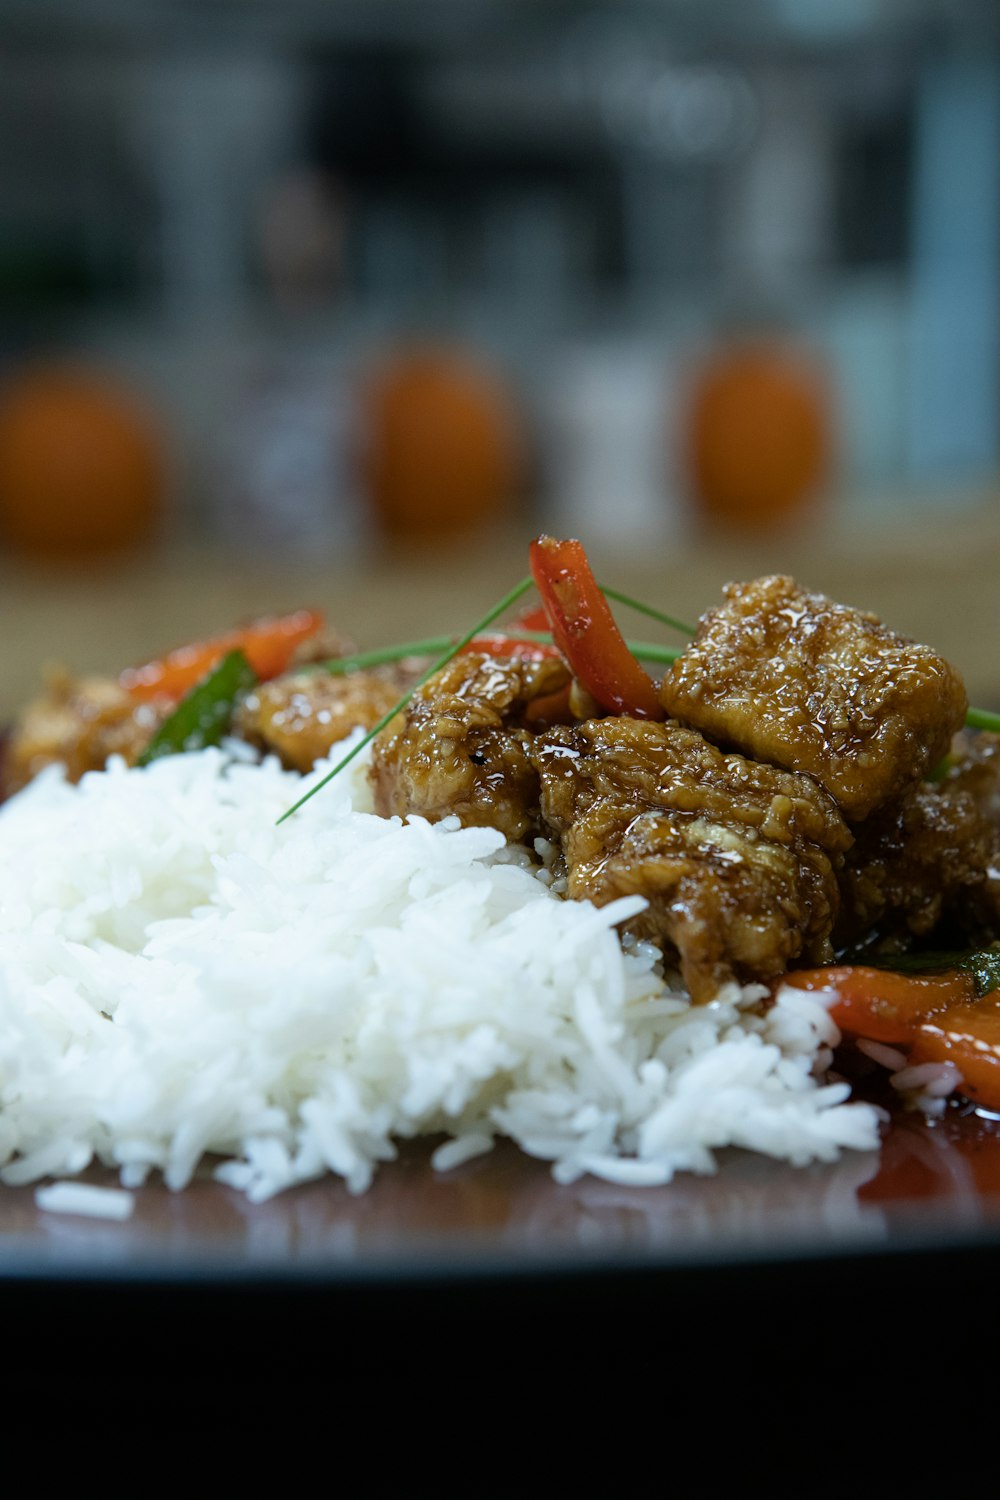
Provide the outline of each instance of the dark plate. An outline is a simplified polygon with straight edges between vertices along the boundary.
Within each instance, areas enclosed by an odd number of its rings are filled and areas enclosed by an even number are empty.
[[[205,1175],[177,1194],[156,1180],[134,1194],[135,1214],[125,1223],[44,1211],[36,1206],[34,1188],[0,1188],[0,1290],[27,1278],[137,1279],[195,1283],[243,1279],[351,1285],[508,1277],[711,1265],[717,1268],[792,1256],[868,1254],[945,1242],[1000,1243],[1000,1124],[956,1109],[932,1124],[913,1114],[895,1116],[878,1151],[845,1153],[836,1164],[794,1168],[747,1152],[725,1151],[714,1177],[683,1175],[663,1188],[626,1188],[588,1177],[566,1187],[553,1182],[548,1167],[502,1142],[492,1153],[446,1173],[432,1171],[429,1143],[403,1143],[398,1160],[381,1167],[369,1192],[354,1197],[336,1177],[322,1179],[256,1204]],[[85,1180],[115,1187],[115,1174],[94,1170]]]
[[[589,1179],[560,1187],[545,1168],[508,1146],[445,1175],[433,1173],[424,1144],[405,1147],[364,1196],[353,1197],[331,1177],[257,1205],[206,1178],[175,1195],[156,1182],[137,1192],[135,1215],[125,1224],[41,1212],[30,1189],[0,1189],[0,1300],[6,1369],[25,1371],[46,1351],[36,1382],[19,1374],[16,1388],[32,1405],[67,1358],[88,1376],[76,1389],[75,1410],[103,1422],[109,1404],[140,1426],[153,1412],[202,1421],[206,1411],[234,1419],[256,1409],[322,1415],[334,1400],[345,1421],[407,1389],[406,1411],[437,1422],[449,1414],[475,1422],[507,1400],[539,1417],[555,1401],[600,1402],[605,1421],[663,1420],[664,1401],[699,1426],[707,1420],[699,1392],[738,1406],[744,1422],[772,1433],[775,1402],[794,1424],[780,1445],[784,1464],[800,1433],[815,1431],[815,1403],[843,1403],[843,1391],[876,1383],[880,1421],[904,1419],[895,1403],[914,1377],[992,1356],[991,1324],[1000,1259],[1000,1126],[957,1111],[932,1126],[911,1115],[895,1118],[879,1151],[798,1169],[732,1151],[712,1178],[684,1177],[660,1189],[628,1189]],[[758,1432],[739,1472],[761,1475],[770,1463]],[[994,1385],[984,1377],[963,1391],[967,1416]]]
[[[338,1178],[326,1177],[256,1205],[205,1175],[177,1194],[156,1180],[135,1193],[135,1213],[125,1224],[38,1209],[33,1188],[0,1188],[0,1298],[31,1282],[152,1283],[189,1286],[248,1282],[347,1288],[517,1282],[539,1277],[655,1275],[702,1267],[721,1273],[750,1265],[830,1256],[855,1257],[1000,1245],[1000,1124],[957,1109],[933,1124],[915,1115],[895,1115],[878,1151],[845,1153],[838,1163],[795,1168],[738,1150],[723,1153],[714,1177],[681,1176],[663,1188],[629,1188],[587,1177],[567,1187],[554,1183],[548,1168],[504,1142],[491,1154],[442,1175],[429,1166],[430,1143],[403,1143],[398,1160],[382,1166],[369,1192],[353,1197]],[[93,1170],[85,1180],[113,1187],[115,1174]]]

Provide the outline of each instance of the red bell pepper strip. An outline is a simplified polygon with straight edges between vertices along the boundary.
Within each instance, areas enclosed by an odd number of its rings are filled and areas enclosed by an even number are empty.
[[[995,996],[968,1004],[955,1005],[921,1023],[910,1054],[911,1063],[952,1061],[963,1077],[957,1091],[993,1110],[1000,1110],[1000,1008]]]
[[[604,710],[637,718],[662,720],[665,716],[654,683],[629,650],[618,629],[604,595],[595,580],[581,542],[572,539],[560,541],[544,535],[531,542],[530,566],[554,640],[577,679]]]
[[[554,644],[529,640],[500,633],[476,636],[463,649],[463,654],[478,653],[503,658],[519,658],[530,661],[562,660],[562,654]],[[568,683],[557,691],[535,699],[524,706],[524,722],[530,727],[537,730],[554,724],[573,721],[569,703],[570,687]],[[537,608],[536,617],[529,623],[521,616],[518,622],[525,629],[548,630],[548,622],[541,610]]]
[[[576,721],[571,704],[571,683],[557,691],[535,699],[525,705],[524,712],[524,722],[527,727],[539,731],[557,724],[571,724]]]
[[[517,616],[517,624],[521,629],[531,631],[549,631],[548,617],[543,606],[539,605],[533,605],[520,611]]]
[[[557,646],[546,642],[538,642],[500,633],[478,635],[468,642],[460,654],[476,653],[504,658],[517,657],[532,661],[540,661],[560,658],[561,654]],[[543,630],[549,628],[546,623],[539,627]]]
[[[801,989],[832,991],[837,997],[830,1009],[831,1017],[844,1033],[908,1049],[910,1063],[951,1061],[963,1077],[957,1091],[992,1109],[1000,1109],[1000,991],[977,997],[975,979],[968,973],[956,969],[940,975],[900,975],[862,966],[844,966],[790,973],[781,982]]]
[[[789,973],[781,982],[801,989],[831,991],[838,997],[829,1012],[841,1031],[891,1045],[910,1045],[920,1024],[927,1017],[975,999],[975,985],[970,975],[957,970],[931,975],[905,975],[865,966],[845,965]]]
[[[323,613],[310,609],[304,609],[280,616],[265,616],[216,637],[177,648],[158,660],[123,671],[119,679],[121,686],[138,698],[145,700],[157,698],[180,699],[230,652],[236,650],[242,652],[258,679],[264,680],[278,675],[287,668],[297,647],[317,634],[325,623]]]

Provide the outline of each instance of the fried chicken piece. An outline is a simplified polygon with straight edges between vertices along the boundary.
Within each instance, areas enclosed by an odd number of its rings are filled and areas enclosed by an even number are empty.
[[[357,646],[353,639],[334,626],[325,622],[319,631],[300,643],[294,650],[287,671],[292,672],[303,666],[352,655],[356,652]]]
[[[496,827],[513,841],[521,841],[538,827],[539,777],[528,756],[534,735],[523,725],[529,704],[557,693],[569,680],[568,670],[558,658],[535,661],[470,654],[458,656],[417,691],[404,713],[376,738],[370,772],[377,812],[383,816],[417,813],[434,821],[455,813],[464,825]]]
[[[295,672],[259,685],[243,700],[234,717],[234,732],[264,750],[276,753],[286,767],[305,773],[337,743],[356,728],[372,729],[419,677],[426,664],[413,659],[337,676],[324,672]]]
[[[932,650],[891,631],[874,616],[805,591],[789,577],[774,576],[727,586],[725,604],[703,616],[695,639],[662,679],[661,700],[668,714],[752,758],[811,775],[832,795],[850,820],[862,820],[925,775],[944,755],[968,708],[964,685],[955,670]]]
[[[8,739],[4,761],[4,792],[10,794],[24,786],[49,764],[64,763],[68,779],[76,783],[87,771],[103,769],[109,756],[115,753],[134,765],[171,707],[160,702],[139,702],[113,679],[95,676],[76,679],[60,669],[49,674],[46,692],[23,710]]]
[[[841,878],[842,908],[834,939],[839,948],[873,940],[890,949],[900,949],[943,929],[944,945],[992,941],[1000,931],[1000,738],[994,735],[957,736],[951,766],[941,781],[920,783],[856,828],[856,843],[847,856]]]
[[[685,982],[695,1002],[709,1001],[726,981],[770,980],[800,956],[810,963],[828,962],[833,955],[829,937],[838,909],[837,870],[852,838],[834,802],[809,778],[721,752],[696,732],[679,725],[613,717],[549,731],[538,737],[531,755],[541,777],[541,811],[546,826],[562,840],[570,897],[604,904],[622,895],[641,894],[650,905],[630,926],[634,932],[676,950]]]
[[[1000,734],[985,731],[979,732],[963,730],[954,738],[943,783],[946,788],[960,789],[970,795],[982,816],[1000,835]]]

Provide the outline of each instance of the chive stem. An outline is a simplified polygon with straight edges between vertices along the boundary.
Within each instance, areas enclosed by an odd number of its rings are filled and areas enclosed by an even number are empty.
[[[970,727],[1000,733],[1000,713],[992,712],[970,706],[966,718],[966,724]]]
[[[626,644],[630,652],[641,661],[651,662],[659,664],[671,664],[683,654],[682,648],[666,646],[654,643],[628,639]]]
[[[602,584],[600,589],[607,597],[648,617],[675,629],[684,634],[691,636],[695,635],[695,628],[628,595]]]
[[[397,644],[315,664],[301,670],[324,671],[331,675],[346,675],[353,672],[393,663],[408,657],[426,656],[444,651],[453,646],[462,649],[454,636],[437,636],[428,638]],[[639,660],[670,664],[682,653],[679,648],[635,640],[626,640],[627,647]],[[552,634],[548,632],[517,629],[510,638],[541,644],[553,644]],[[468,644],[475,637],[475,632],[463,644]]]
[[[301,798],[285,811],[277,821],[278,826],[287,820],[354,760],[359,753],[404,709],[418,688],[445,666],[476,636],[521,598],[533,585],[533,578],[528,574],[463,636],[453,643],[433,662],[419,679],[338,764]]]
[[[400,661],[408,657],[419,657],[440,653],[454,641],[454,636],[439,635],[432,637],[369,650],[304,666],[302,670],[306,672],[324,672],[330,675],[342,675]]]
[[[533,586],[530,574],[508,592],[495,606],[461,637],[437,636],[329,660],[306,670],[324,670],[334,675],[341,675],[397,661],[409,657],[439,653],[419,679],[334,768],[277,819],[278,826],[286,821],[354,760],[367,746],[407,705],[416,691],[445,666],[477,636],[509,609]],[[692,626],[608,586],[599,585],[606,597],[691,637],[696,633]],[[683,653],[680,649],[637,640],[626,640],[627,649],[639,660],[669,665]],[[964,720],[969,727],[1000,733],[1000,713],[970,707]],[[515,638],[550,644],[553,638],[549,632],[518,630]]]

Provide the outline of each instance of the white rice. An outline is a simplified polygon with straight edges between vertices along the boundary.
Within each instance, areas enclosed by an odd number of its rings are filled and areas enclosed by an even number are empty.
[[[125,1191],[100,1187],[92,1184],[72,1181],[60,1181],[36,1190],[35,1199],[37,1206],[46,1211],[88,1217],[113,1220],[121,1222],[131,1217],[135,1200],[133,1195]]]
[[[679,1171],[712,1172],[719,1149],[735,1145],[798,1164],[877,1144],[879,1113],[823,1079],[836,1033],[822,1000],[789,989],[761,1016],[758,989],[736,989],[696,1009],[662,980],[650,945],[621,945],[615,926],[641,907],[638,897],[603,908],[565,901],[495,831],[377,817],[370,813],[362,765],[343,774],[280,828],[275,820],[304,790],[299,776],[224,750],[207,750],[129,771],[120,761],[72,786],[53,768],[0,809],[0,1180],[11,1185],[76,1176],[95,1161],[118,1169],[123,1188],[136,1188],[154,1171],[178,1190],[201,1168],[257,1200],[331,1171],[362,1192],[400,1138],[444,1135],[432,1161],[442,1171],[488,1150],[498,1134],[511,1137],[566,1182],[588,1173],[624,1184],[665,1184]]]

